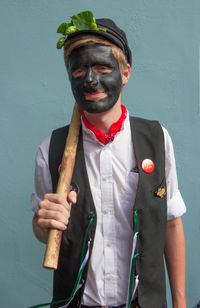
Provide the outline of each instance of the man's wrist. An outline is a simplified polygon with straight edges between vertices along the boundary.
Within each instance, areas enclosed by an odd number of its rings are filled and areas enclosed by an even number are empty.
[[[186,303],[186,299],[185,295],[181,295],[183,296],[180,296],[177,298],[173,300],[173,308],[185,308],[187,307]]]

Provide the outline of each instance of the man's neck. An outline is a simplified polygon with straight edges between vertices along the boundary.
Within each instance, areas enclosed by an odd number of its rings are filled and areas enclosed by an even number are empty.
[[[104,134],[108,134],[110,130],[111,125],[119,119],[122,113],[121,106],[121,98],[112,108],[105,112],[99,113],[95,113],[95,114],[84,111],[85,116],[90,123],[97,129],[99,130]]]

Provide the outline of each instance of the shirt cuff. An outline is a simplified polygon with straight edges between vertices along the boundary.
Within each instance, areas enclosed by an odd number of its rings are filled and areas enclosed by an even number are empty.
[[[171,199],[167,200],[167,220],[171,220],[177,218],[181,216],[185,213],[186,213],[186,207],[180,192],[178,189],[176,193]]]
[[[39,209],[38,204],[41,200],[36,193],[32,193],[31,198],[31,208],[34,213],[37,213]]]

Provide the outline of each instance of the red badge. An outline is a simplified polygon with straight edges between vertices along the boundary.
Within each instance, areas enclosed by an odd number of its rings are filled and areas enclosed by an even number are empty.
[[[144,159],[141,164],[142,168],[144,172],[149,173],[153,172],[155,168],[155,166],[154,162],[150,159]]]

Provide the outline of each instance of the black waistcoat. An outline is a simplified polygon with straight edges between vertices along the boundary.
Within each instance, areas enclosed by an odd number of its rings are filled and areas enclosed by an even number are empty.
[[[165,290],[165,278],[163,256],[165,239],[166,217],[167,208],[166,203],[166,194],[163,194],[159,197],[157,193],[160,188],[166,190],[165,173],[165,160],[163,131],[160,125],[157,121],[152,121],[131,117],[130,120],[132,136],[134,144],[134,149],[138,166],[139,178],[138,188],[134,208],[138,214],[138,218],[137,227],[138,237],[136,250],[138,254],[135,263],[135,274],[139,275],[138,297],[141,308],[161,308],[165,302],[166,297]],[[71,215],[67,229],[63,234],[60,253],[58,269],[54,272],[54,278],[53,301],[57,301],[69,298],[71,294],[75,284],[79,270],[82,251],[82,247],[85,246],[84,256],[90,242],[89,249],[91,255],[96,226],[96,213],[85,165],[82,138],[82,132],[80,134],[75,166],[72,180],[72,184],[76,185],[79,189],[77,204],[72,206]],[[53,186],[53,190],[55,193],[59,175],[58,170],[64,149],[65,142],[69,126],[55,130],[52,134],[49,153],[49,163]],[[80,306],[81,301],[87,276],[88,262],[83,271],[80,282],[82,285],[68,306],[71,308]],[[147,158],[151,159],[155,165],[155,170],[150,173],[145,173],[141,166],[142,161]],[[64,303],[54,304],[50,307],[61,307]],[[92,219],[92,222],[88,228],[88,225]]]

